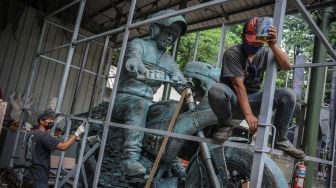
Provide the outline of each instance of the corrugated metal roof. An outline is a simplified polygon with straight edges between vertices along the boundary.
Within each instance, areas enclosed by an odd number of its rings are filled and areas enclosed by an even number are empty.
[[[218,5],[187,13],[185,16],[188,23],[188,32],[207,29],[209,28],[220,27],[222,23],[229,25],[244,22],[245,20],[254,16],[260,16],[273,15],[275,0],[231,0]],[[101,33],[105,31],[117,28],[126,23],[129,11],[131,1],[117,0],[87,0],[86,6],[83,17],[82,26],[85,29],[90,31],[95,34]],[[132,23],[146,19],[148,15],[161,10],[168,9],[174,9],[176,10],[197,5],[201,3],[207,2],[210,0],[138,0],[136,4],[136,8]],[[330,6],[335,4],[335,0],[330,0],[323,2],[319,0],[302,0],[304,5],[309,8],[318,8],[321,6]],[[71,8],[59,16],[62,20],[73,23],[77,13],[76,8]],[[148,35],[148,26],[143,26],[140,28],[133,29],[130,34],[130,38],[137,37],[142,37]],[[294,6],[288,0],[287,11],[290,12],[295,11]],[[118,37],[117,42],[122,41],[122,32]]]

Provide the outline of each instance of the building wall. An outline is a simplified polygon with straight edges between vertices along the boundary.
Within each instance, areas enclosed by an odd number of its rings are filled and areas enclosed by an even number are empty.
[[[26,91],[31,74],[33,61],[36,48],[39,38],[41,35],[42,20],[39,12],[34,9],[26,7],[19,20],[17,29],[13,29],[14,20],[9,16],[7,25],[3,31],[0,31],[0,86],[3,92],[5,101],[8,100],[8,96],[15,91],[17,93]],[[41,111],[46,108],[50,99],[58,96],[59,88],[63,75],[64,65],[55,63],[55,62],[41,58],[36,69],[37,73],[32,85],[35,101],[32,107],[33,112]],[[74,113],[87,112],[93,91],[95,76],[84,72],[82,84],[78,93],[78,97],[75,104]],[[54,48],[60,45],[68,43],[71,38],[71,33],[49,24],[47,26],[42,49],[47,49]],[[69,77],[62,107],[62,112],[70,114],[70,110],[76,85],[79,75],[79,70],[72,68]],[[96,43],[91,43],[88,61],[85,68],[93,72],[97,72],[99,62],[102,51],[102,46]],[[75,52],[72,63],[74,65],[80,67],[83,59],[86,44],[84,43],[77,46]],[[46,55],[55,59],[65,62],[67,54],[67,48],[47,53]],[[10,12],[15,12],[15,8],[9,11]]]

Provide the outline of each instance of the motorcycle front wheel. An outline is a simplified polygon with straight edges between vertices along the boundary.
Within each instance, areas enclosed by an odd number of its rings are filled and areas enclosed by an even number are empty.
[[[225,177],[218,177],[222,187],[229,188],[237,188],[246,187],[250,179],[252,165],[253,155],[252,151],[238,148],[226,147],[225,150],[225,159],[229,174],[229,179],[226,180]],[[190,162],[189,167],[187,171],[187,177],[184,186],[186,188],[210,188],[212,187],[210,179],[204,162],[203,162],[200,154],[194,156]],[[262,188],[284,188],[288,187],[287,182],[281,170],[274,161],[267,157],[266,157],[264,162],[265,164],[264,171],[263,175]],[[215,170],[218,172],[218,166],[215,166]],[[217,172],[217,176],[221,176],[218,174]]]

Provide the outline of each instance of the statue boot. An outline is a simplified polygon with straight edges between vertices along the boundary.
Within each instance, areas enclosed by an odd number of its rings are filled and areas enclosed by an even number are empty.
[[[213,137],[215,139],[220,141],[224,141],[223,142],[227,140],[232,134],[233,128],[235,127],[229,126],[226,126],[218,128],[216,132],[214,132]]]
[[[287,131],[288,133],[287,127],[280,127],[282,128],[277,128],[276,135],[275,144],[275,148],[283,151],[290,156],[296,159],[302,159],[306,156],[305,155],[304,151],[301,150],[296,148],[287,138]]]
[[[142,144],[143,137],[144,133],[135,131],[128,130],[126,134],[126,138],[124,146],[124,156],[125,160],[124,162],[126,166],[127,174],[129,176],[141,176],[145,175],[146,171],[146,168],[139,162]]]

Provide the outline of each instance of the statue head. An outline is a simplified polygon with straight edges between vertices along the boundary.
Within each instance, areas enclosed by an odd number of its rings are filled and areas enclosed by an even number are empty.
[[[158,48],[163,49],[165,49],[173,44],[173,43],[180,35],[184,35],[187,29],[187,25],[186,21],[182,15],[172,17],[168,18],[155,21],[155,22],[151,23],[150,28],[150,34],[151,38],[156,40]],[[174,12],[177,12],[174,10],[169,9],[167,10],[160,11],[151,15],[150,18],[159,16]]]

